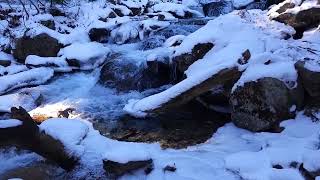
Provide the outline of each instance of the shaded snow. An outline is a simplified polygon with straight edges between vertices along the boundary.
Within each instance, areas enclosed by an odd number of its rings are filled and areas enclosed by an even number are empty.
[[[14,119],[10,119],[8,120],[0,120],[0,129],[3,128],[9,128],[18,126],[22,125],[22,121]]]

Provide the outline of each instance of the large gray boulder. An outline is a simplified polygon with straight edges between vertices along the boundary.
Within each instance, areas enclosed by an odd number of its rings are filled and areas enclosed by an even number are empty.
[[[232,106],[232,112],[231,117],[234,124],[239,127],[253,131],[262,131],[271,129],[278,126],[280,121],[291,118],[294,114],[294,110],[302,108],[304,97],[304,93],[302,88],[298,82],[297,87],[292,89],[287,87],[287,86],[283,81],[273,78],[265,77],[267,78],[262,78],[255,81],[245,83],[243,86],[236,88],[233,92],[231,96],[230,102]]]
[[[53,38],[47,34],[43,33],[32,37],[26,36],[20,37],[22,38],[17,39],[16,43],[15,48],[13,51],[13,55],[20,63],[24,63],[27,56],[30,55],[36,55],[42,57],[56,57],[59,51],[62,46],[57,39]]]
[[[316,72],[308,69],[305,67],[305,62],[300,61],[296,63],[295,66],[302,81],[304,89],[305,89],[308,95],[314,99],[319,99],[320,97],[320,72]]]

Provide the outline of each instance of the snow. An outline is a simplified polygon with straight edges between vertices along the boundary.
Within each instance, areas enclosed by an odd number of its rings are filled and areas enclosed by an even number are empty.
[[[154,12],[173,12],[179,16],[184,17],[186,14],[186,12],[190,12],[191,13],[197,17],[203,17],[203,16],[200,12],[193,10],[192,10],[186,6],[182,4],[171,3],[167,2],[168,3],[159,3],[153,6],[152,8]]]
[[[79,156],[81,154],[83,150],[81,146],[79,146],[79,145],[88,132],[88,128],[86,124],[80,121],[76,120],[61,118],[53,118],[43,122],[39,127],[39,128],[47,134],[52,136],[54,138],[61,141],[71,153],[75,153]]]
[[[187,78],[179,83],[164,91],[140,100],[131,99],[123,109],[128,113],[137,117],[142,117],[146,116],[148,111],[155,109],[193,87],[197,85],[224,69],[229,68],[237,67],[242,70],[248,68],[248,72],[244,74],[239,84],[262,77],[267,74],[272,77],[285,78],[285,80],[296,80],[296,73],[293,66],[293,58],[278,49],[287,49],[287,41],[279,39],[284,32],[293,33],[293,29],[272,21],[269,21],[267,16],[262,11],[255,10],[244,12],[239,11],[222,16],[208,22],[208,24],[197,31],[184,38],[180,46],[174,49],[174,56],[178,56],[185,53],[191,52],[192,49],[196,44],[212,42],[215,46],[201,59],[192,64],[185,72]],[[238,60],[248,48],[252,57],[249,64],[242,66],[238,64]],[[260,65],[270,58],[278,63],[268,65],[270,66]],[[255,68],[263,69],[260,74],[255,72]],[[281,60],[286,59],[286,62],[277,62]],[[285,67],[286,71],[283,71],[283,67]],[[273,70],[274,66],[277,69]],[[276,71],[280,69],[281,71]]]
[[[68,72],[72,70],[69,66],[68,68],[68,64],[65,58],[63,57],[41,57],[34,55],[28,55],[25,61],[26,66],[27,65],[32,65],[37,67],[39,66],[50,67],[54,69],[55,71],[62,72]]]
[[[187,36],[181,35],[175,35],[177,36],[173,36],[167,39],[164,44],[165,47],[170,47],[174,45],[174,44],[178,42],[178,43],[182,43],[182,42],[185,38]]]
[[[149,144],[143,143],[122,142],[105,138],[89,124],[77,119],[70,120],[64,119],[49,119],[49,124],[45,125],[46,132],[69,144],[71,149],[82,149],[82,153],[80,157],[80,161],[82,172],[75,173],[75,177],[79,177],[84,172],[93,170],[99,174],[105,172],[102,168],[102,159],[106,159],[124,163],[129,161],[140,160],[153,159],[154,165],[154,170],[147,176],[143,174],[135,173],[124,176],[122,179],[200,179],[206,180],[215,179],[237,179],[272,180],[277,179],[292,180],[304,180],[298,170],[290,167],[290,163],[294,162],[307,164],[306,167],[318,167],[318,161],[320,153],[317,146],[320,129],[320,122],[314,122],[300,112],[296,118],[285,121],[280,125],[286,129],[280,133],[254,133],[240,129],[229,123],[222,127],[208,140],[205,143],[179,150],[169,149],[161,149],[158,143]],[[173,165],[177,168],[176,172],[164,173],[163,168],[167,165]],[[280,165],[285,169],[274,169],[272,165]]]
[[[0,129],[3,128],[9,128],[18,126],[22,125],[22,122],[19,120],[14,119],[11,119],[7,120],[0,120]]]
[[[106,58],[110,53],[111,52],[109,48],[99,43],[95,42],[91,42],[87,43],[74,43],[64,48],[59,51],[58,55],[62,57],[70,60],[73,59],[78,60],[80,63],[81,69],[91,69],[100,65],[104,62]]]
[[[238,9],[239,8],[244,7],[248,5],[253,2],[255,1],[253,0],[233,0],[233,6]]]
[[[282,61],[278,62],[272,63],[268,65],[262,64],[256,64],[248,67],[234,86],[232,90],[234,90],[238,87],[244,86],[243,85],[247,82],[249,82],[256,81],[262,78],[267,77],[275,78],[281,80],[286,83],[287,82],[296,82],[298,76],[294,66],[294,62],[291,62]],[[253,62],[256,59],[252,58]],[[288,83],[288,87],[293,88],[295,87],[290,87]],[[269,56],[269,58],[271,57],[273,56]],[[264,59],[267,60],[269,59]]]
[[[11,66],[5,67],[0,66],[0,76],[6,75],[10,75],[18,73],[23,71],[27,71],[28,69],[25,65],[13,64],[9,65]]]
[[[20,106],[24,108],[28,111],[34,109],[36,106],[36,102],[39,97],[40,97],[40,93],[37,91],[30,90],[26,89],[28,90],[24,90],[18,93],[11,94],[0,96],[0,112],[11,112],[11,107],[18,107]]]
[[[36,85],[42,84],[49,80],[53,75],[54,73],[52,69],[46,68],[44,68],[40,67],[42,68],[37,68],[11,75],[3,76],[0,77],[0,94],[6,93],[7,92],[16,88],[27,86]]]

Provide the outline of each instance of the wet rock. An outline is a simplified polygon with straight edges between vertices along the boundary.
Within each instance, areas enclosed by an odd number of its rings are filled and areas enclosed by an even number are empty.
[[[147,160],[135,161],[130,161],[126,163],[121,163],[109,160],[103,160],[103,166],[107,173],[111,174],[113,176],[117,177],[121,176],[125,174],[131,173],[138,170],[145,169],[149,168],[153,166],[153,160],[151,159]]]
[[[3,145],[10,145],[10,146],[14,145],[20,148],[30,150],[58,164],[62,168],[66,170],[72,170],[78,161],[77,157],[69,154],[65,149],[63,144],[59,141],[48,135],[43,132],[40,132],[40,130],[36,123],[33,120],[26,110],[21,107],[17,108],[13,107],[11,110],[12,119],[16,119],[23,122],[23,124],[19,126],[7,128],[0,128],[0,144]]]
[[[68,64],[68,66],[76,68],[80,68],[81,65],[79,60],[75,59],[66,59],[66,60]]]
[[[316,180],[316,177],[320,176],[320,169],[317,171],[311,172],[307,170],[304,166],[304,164],[302,164],[299,166],[299,170],[302,175],[303,175],[306,180]]]
[[[237,80],[240,78],[241,74],[237,67],[233,67],[235,68],[229,68],[223,69],[206,80],[191,88],[186,90],[180,94],[175,97],[173,97],[166,102],[164,102],[158,107],[153,109],[147,110],[144,111],[147,113],[152,114],[156,114],[160,113],[165,112],[171,109],[171,108],[178,107],[189,102],[194,99],[208,92],[213,88],[219,85],[221,85],[228,81],[236,79]]]
[[[9,60],[0,60],[0,66],[7,67],[11,65],[11,61]]]
[[[142,41],[141,49],[144,50],[148,50],[153,49],[159,47],[161,47],[165,41],[166,40],[164,36],[152,36]]]
[[[58,7],[53,7],[49,9],[49,13],[53,16],[66,16],[66,15],[62,10],[57,8]]]
[[[188,67],[196,61],[203,58],[205,54],[211,50],[214,46],[214,44],[210,43],[202,43],[204,44],[199,44],[195,45],[190,53],[187,53],[174,57],[172,61],[173,62],[174,74],[176,75],[176,79],[173,80],[177,82],[178,82],[184,79],[184,71],[188,69]]]
[[[311,71],[305,67],[305,62],[301,61],[298,61],[295,65],[295,66],[302,81],[303,86],[309,96],[315,99],[318,99],[319,101],[320,95],[320,72]]]
[[[267,0],[266,3],[266,8],[270,7],[270,6],[275,4],[279,4],[285,0]]]
[[[207,92],[197,98],[197,99],[201,104],[210,109],[221,113],[231,113],[231,107],[230,103],[231,91],[233,86],[238,80],[240,75],[238,76],[233,76],[233,78],[228,79],[222,83],[213,87]]]
[[[46,27],[50,29],[55,30],[56,29],[55,26],[55,22],[52,20],[46,20],[44,21],[40,21],[40,25],[41,24]]]
[[[62,47],[58,40],[48,35],[48,34],[43,33],[33,37],[24,36],[21,38],[17,39],[15,48],[13,51],[13,55],[20,63],[24,63],[25,60],[28,55],[35,55],[43,57],[56,57],[61,47]]]
[[[288,9],[294,8],[295,6],[295,4],[293,3],[286,3],[282,5],[277,11],[278,13],[282,13],[286,11]]]
[[[295,14],[289,13],[283,13],[272,19],[284,23],[293,27],[296,31],[294,38],[297,39],[301,38],[303,36],[303,32],[312,28],[314,28],[318,26],[320,22],[320,8],[318,7],[313,7],[309,9],[302,10]]]
[[[108,39],[110,35],[110,30],[105,28],[92,28],[89,32],[89,37],[91,41],[95,41],[97,42],[104,43],[108,42]]]
[[[164,168],[163,169],[164,172],[168,171],[171,172],[175,172],[176,170],[176,168],[177,167],[168,165]]]
[[[68,108],[62,111],[58,111],[58,117],[61,118],[69,118],[69,115],[73,113],[75,110],[74,108]]]
[[[248,49],[242,53],[242,57],[239,59],[238,60],[238,64],[242,65],[247,64],[250,58],[251,58],[251,54],[249,50]]]
[[[167,111],[155,116],[151,116],[141,119],[128,116],[124,116],[118,120],[116,125],[110,130],[104,130],[104,135],[111,138],[121,141],[138,142],[145,142],[150,143],[155,142],[159,142],[162,148],[173,148],[177,149],[184,148],[201,143],[203,143],[208,140],[217,129],[225,124],[225,123],[230,122],[230,116],[228,115],[214,112],[204,107],[196,101],[192,101],[188,103],[175,108],[172,108]]]
[[[165,63],[156,61],[152,62],[147,62],[147,67],[141,66],[137,66],[134,62],[130,62],[130,60],[126,61],[121,60],[121,57],[117,57],[116,59],[109,61],[102,67],[100,77],[100,83],[113,87],[120,91],[138,90],[141,91],[146,89],[159,87],[169,83],[169,79],[170,74],[169,65]]]
[[[232,94],[230,100],[232,107],[232,115],[231,113],[232,120],[236,126],[253,131],[264,131],[278,126],[281,120],[289,119],[293,117],[294,113],[290,111],[291,107],[296,106],[296,109],[301,109],[303,105],[304,95],[303,90],[299,82],[297,88],[289,89],[285,83],[277,79],[273,78],[263,78],[253,82],[249,82],[245,83],[242,87],[237,87]]]
[[[203,5],[203,9],[205,16],[210,16],[208,17],[214,16],[218,16],[229,13],[234,10],[233,6],[232,1],[228,1],[222,0],[221,1],[217,1],[213,2]]]

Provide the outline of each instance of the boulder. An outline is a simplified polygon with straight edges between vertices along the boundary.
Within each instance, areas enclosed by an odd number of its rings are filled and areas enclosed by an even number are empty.
[[[41,24],[46,27],[50,29],[55,30],[56,29],[54,20],[43,20],[39,22],[41,23],[39,24]]]
[[[206,16],[210,16],[208,17],[214,16],[218,16],[229,13],[234,10],[233,6],[232,1],[220,0],[222,1],[209,2],[211,3],[205,4],[203,6],[203,11],[205,15]]]
[[[176,76],[175,79],[172,79],[176,82],[178,82],[184,79],[184,71],[186,71],[190,65],[194,63],[196,61],[203,58],[205,54],[211,50],[214,46],[214,44],[210,43],[201,43],[203,44],[199,44],[195,45],[190,53],[187,53],[174,57],[172,61],[173,63],[173,74],[177,75]]]
[[[9,60],[0,60],[0,66],[7,67],[11,65],[11,61]]]
[[[159,61],[153,61],[147,62],[147,67],[141,66],[137,66],[135,62],[130,62],[130,60],[126,61],[121,60],[121,57],[117,57],[116,59],[109,61],[102,67],[100,75],[100,83],[113,87],[120,91],[138,90],[141,91],[146,89],[159,87],[166,84],[169,84],[170,80],[170,71],[168,63],[163,62]]]
[[[237,87],[231,95],[230,101],[232,108],[231,118],[234,124],[238,127],[253,131],[260,131],[269,130],[273,128],[278,126],[280,121],[287,119],[292,118],[296,109],[301,109],[303,105],[304,93],[300,83],[298,83],[297,87],[292,89],[288,88],[286,84],[282,81],[274,78],[265,77],[267,78],[262,78],[255,81],[245,83],[243,86]]]
[[[102,43],[106,43],[108,40],[109,35],[110,37],[110,30],[105,28],[92,28],[89,32],[89,37],[91,41],[94,41]]]
[[[53,16],[66,16],[66,15],[62,10],[57,8],[58,7],[52,7],[49,9],[49,13]]]
[[[297,39],[302,37],[304,31],[317,27],[320,23],[320,8],[318,7],[313,7],[308,9],[302,10],[295,14],[291,13],[283,13],[279,15],[272,19],[284,23],[293,27],[296,31],[295,39],[296,38]],[[282,10],[279,12],[286,10],[281,8],[278,10]]]
[[[302,81],[303,86],[306,91],[308,95],[314,99],[319,99],[320,97],[320,72],[316,72],[308,69],[305,67],[305,62],[301,61],[298,61],[295,65],[295,66]]]
[[[13,55],[20,63],[24,63],[27,56],[30,55],[35,55],[43,57],[56,57],[59,51],[62,46],[57,39],[53,38],[47,34],[43,33],[32,37],[26,36],[20,37],[22,38],[17,39],[16,43],[15,48],[13,51]]]
[[[128,173],[131,173],[135,171],[143,169],[145,172],[147,174],[151,172],[153,168],[153,160],[151,159],[147,160],[135,161],[130,161],[126,163],[121,163],[109,160],[103,160],[103,166],[107,173],[108,173],[113,176],[118,177]]]
[[[172,98],[166,102],[165,102],[158,107],[154,109],[146,110],[147,113],[162,113],[167,111],[173,108],[179,107],[204,94],[208,92],[213,88],[219,85],[222,85],[229,81],[236,81],[240,78],[241,74],[237,67],[233,67],[235,68],[229,68],[223,69],[206,80],[188,89],[175,97]]]

